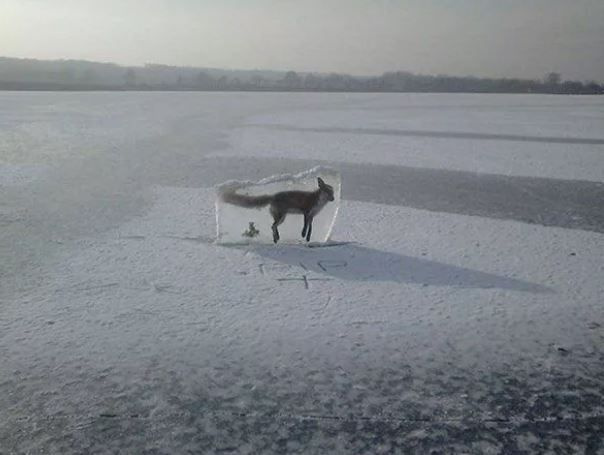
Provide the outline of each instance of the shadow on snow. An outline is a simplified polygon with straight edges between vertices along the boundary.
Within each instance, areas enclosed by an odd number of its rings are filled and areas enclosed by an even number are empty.
[[[450,286],[464,288],[488,289],[492,288],[535,293],[553,293],[551,289],[538,284],[429,260],[371,248],[350,243],[336,243],[314,248],[300,245],[231,245],[230,247],[250,251],[260,256],[289,265],[299,267],[315,273],[349,281],[385,281],[420,284],[426,286]]]

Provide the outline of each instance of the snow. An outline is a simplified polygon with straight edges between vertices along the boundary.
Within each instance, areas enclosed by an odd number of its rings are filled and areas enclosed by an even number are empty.
[[[289,174],[270,176],[258,182],[247,182],[229,181],[217,186],[216,209],[217,241],[221,243],[273,243],[272,225],[274,220],[269,211],[269,206],[258,208],[245,208],[223,201],[221,194],[225,192],[251,196],[270,195],[285,191],[301,191],[312,192],[318,188],[317,178],[322,178],[325,183],[333,188],[334,194],[334,200],[328,202],[314,218],[312,225],[312,234],[311,239],[317,242],[326,242],[329,238],[335,223],[340,204],[341,180],[339,173],[335,170],[324,167],[318,166],[310,170],[293,175]],[[304,242],[300,235],[304,224],[302,215],[296,214],[289,214],[278,228],[281,243],[300,243]]]
[[[515,95],[485,96],[477,95],[401,95],[388,102],[374,107],[370,97],[365,103],[339,109],[327,109],[309,114],[307,109],[274,114],[260,114],[249,118],[231,133],[231,148],[226,152],[233,155],[273,158],[295,156],[318,160],[328,159],[333,161],[380,164],[466,171],[506,175],[598,181],[604,181],[602,118],[602,105],[597,96],[579,100],[567,97],[536,96],[532,99]]]
[[[0,208],[10,215],[0,233],[0,453],[161,452],[162,453],[231,451],[236,453],[374,453],[452,451],[458,453],[602,450],[604,233],[347,199],[345,177],[337,220],[326,244],[217,244],[214,184],[232,176],[218,173],[218,156],[252,180],[267,176],[267,156],[253,145],[267,140],[267,130],[243,126],[249,147],[239,148],[242,126],[266,118],[299,124],[359,128],[362,109],[370,129],[379,121],[406,116],[411,123],[418,111],[433,112],[450,130],[525,135],[549,122],[566,125],[566,137],[602,137],[590,125],[604,116],[598,97],[259,94],[2,94],[24,115],[2,111],[0,124],[28,123],[35,106],[38,112],[54,112],[54,123],[69,122],[75,105],[92,116],[115,111],[115,120],[83,127],[66,153],[61,139],[29,152],[31,166],[47,164],[43,178],[21,179],[19,186],[3,186]],[[583,149],[572,158],[564,144],[518,143],[535,164],[521,167],[506,142],[473,139],[475,146],[452,159],[448,147],[457,149],[466,139],[423,138],[436,166],[478,172],[507,170],[512,175],[602,180],[602,144],[566,144]],[[378,143],[362,160],[334,152],[333,141],[372,144],[370,134],[274,133],[271,159],[312,161],[309,143],[334,170],[341,161],[362,164],[382,160],[391,166],[421,165],[407,154],[388,154]],[[108,143],[80,157],[89,132]],[[245,155],[258,159],[258,168],[237,169],[237,157]],[[374,169],[363,189],[389,185]],[[430,115],[408,127],[430,129]],[[401,150],[414,139],[396,135]],[[9,150],[6,166],[21,166]],[[152,130],[135,127],[141,115]],[[525,127],[510,120],[515,111]]]
[[[28,184],[35,180],[44,174],[47,170],[44,166],[26,165],[5,165],[0,167],[0,187],[14,187]]]

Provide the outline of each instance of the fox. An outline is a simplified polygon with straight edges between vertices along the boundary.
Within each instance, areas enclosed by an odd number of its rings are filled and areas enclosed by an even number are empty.
[[[288,191],[278,192],[274,194],[253,196],[238,194],[234,191],[224,191],[221,195],[221,199],[225,202],[242,207],[249,208],[260,208],[269,205],[269,210],[273,220],[272,229],[273,237],[273,241],[276,245],[280,238],[278,227],[285,219],[287,214],[292,213],[304,215],[304,224],[301,234],[303,239],[305,238],[308,243],[311,239],[313,218],[320,212],[327,203],[334,200],[334,190],[332,186],[325,183],[321,177],[317,178],[318,189],[314,191]]]

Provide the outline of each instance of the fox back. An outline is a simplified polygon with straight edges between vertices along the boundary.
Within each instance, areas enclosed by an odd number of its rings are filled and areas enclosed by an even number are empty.
[[[271,208],[280,212],[287,213],[305,213],[315,215],[328,202],[334,200],[334,190],[332,186],[327,184],[320,178],[317,178],[319,189],[312,191],[288,191],[280,192],[270,195],[252,196],[237,193],[231,190],[225,190],[221,192],[220,196],[223,201],[235,205],[248,208],[260,208],[270,204]]]
[[[334,191],[332,186],[327,184],[319,177],[319,188],[314,191],[287,191],[274,194],[271,206],[283,213],[304,213],[312,216],[319,212],[328,202],[334,200]]]

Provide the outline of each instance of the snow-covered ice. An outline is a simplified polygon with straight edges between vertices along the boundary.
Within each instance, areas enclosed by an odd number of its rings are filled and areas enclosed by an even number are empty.
[[[18,186],[25,185],[33,181],[42,175],[43,175],[46,170],[44,166],[20,165],[0,165],[0,187]]]
[[[604,185],[604,135],[593,126],[604,119],[604,109],[599,97],[431,95],[263,94],[192,93],[60,94],[0,94],[0,132],[0,144],[31,144],[25,160],[12,148],[1,156],[6,175],[23,175],[0,188],[0,314],[0,453],[185,452],[282,453],[533,453],[537,452],[596,453],[604,449],[604,322],[601,297],[604,293],[604,221],[601,205],[578,209],[577,202],[597,200]],[[319,244],[216,243],[216,184],[231,179],[256,181],[271,174],[298,173],[314,162],[356,174],[351,180],[342,172],[342,198],[329,243]],[[591,219],[557,224],[537,216],[526,222],[502,204],[497,192],[514,186],[521,181],[522,198],[514,209],[537,214],[544,204],[566,220],[589,212]],[[374,134],[376,129],[460,133],[442,137]],[[487,176],[479,186],[451,178],[451,171]],[[444,207],[422,199],[446,198],[451,189],[457,191],[456,207]],[[274,130],[252,126],[263,119],[291,129]],[[400,185],[399,176],[429,180],[421,185]],[[64,135],[75,118],[80,121],[78,133]],[[36,165],[45,171],[24,177]],[[293,216],[297,240],[301,222]],[[526,149],[527,166],[518,160]],[[522,140],[539,135],[540,143]],[[30,141],[45,135],[47,143]]]
[[[217,155],[251,156],[277,159],[286,155],[318,160],[328,160],[372,164],[401,165],[424,168],[468,171],[507,175],[599,181],[604,180],[602,161],[602,105],[597,96],[580,99],[569,97],[535,96],[533,100],[519,95],[418,95],[402,94],[375,106],[370,96],[353,106],[330,108],[309,114],[308,109],[251,116],[231,132],[232,148]]]

